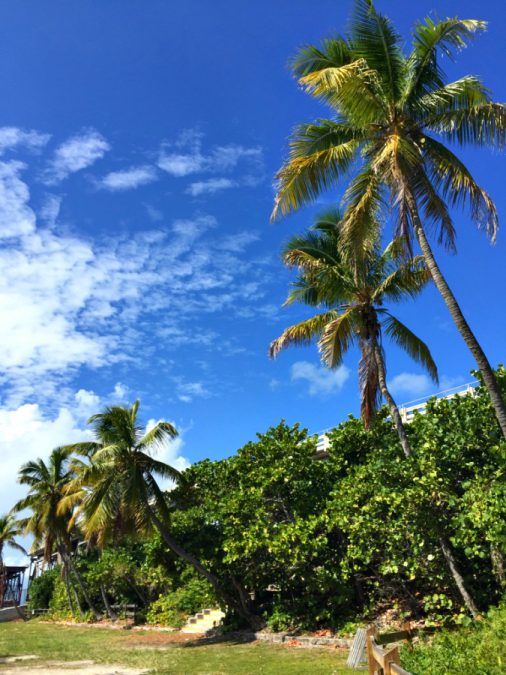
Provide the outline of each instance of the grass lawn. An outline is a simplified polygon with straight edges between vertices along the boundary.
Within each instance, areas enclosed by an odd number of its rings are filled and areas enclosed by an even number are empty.
[[[345,667],[346,652],[327,649],[310,649],[292,648],[261,643],[244,643],[224,642],[206,645],[196,639],[185,643],[163,642],[163,638],[153,641],[153,633],[94,628],[68,627],[35,621],[0,623],[0,657],[33,654],[39,657],[37,661],[30,661],[30,665],[38,665],[47,660],[76,661],[92,660],[97,663],[127,666],[134,668],[149,668],[151,673],[171,673],[214,674],[223,673],[279,675],[283,673],[321,675],[350,675],[354,672]]]

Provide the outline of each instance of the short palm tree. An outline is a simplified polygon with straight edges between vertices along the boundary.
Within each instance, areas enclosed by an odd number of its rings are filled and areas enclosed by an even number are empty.
[[[388,404],[405,456],[411,455],[410,446],[399,411],[386,383],[386,369],[383,339],[384,334],[425,368],[434,381],[438,380],[437,368],[427,346],[386,308],[385,303],[393,303],[418,295],[431,278],[420,256],[405,262],[401,243],[397,239],[382,252],[374,245],[358,264],[353,264],[340,251],[340,240],[343,222],[340,212],[332,211],[322,216],[307,234],[293,238],[284,249],[283,258],[287,266],[298,268],[299,276],[285,304],[301,302],[312,307],[322,308],[322,312],[288,328],[269,347],[272,358],[289,345],[305,345],[317,339],[323,362],[331,369],[339,366],[349,348],[356,343],[360,349],[359,379],[361,398],[361,413],[365,426],[369,427],[382,395]]]
[[[453,18],[437,21],[428,18],[414,26],[412,51],[407,55],[403,50],[403,40],[386,17],[377,12],[371,0],[356,0],[350,35],[326,40],[320,48],[313,46],[303,48],[293,61],[293,71],[306,91],[329,105],[334,117],[298,126],[291,137],[289,158],[278,174],[278,186],[273,217],[290,212],[311,201],[353,170],[344,199],[345,205],[343,249],[360,250],[365,239],[378,234],[369,228],[386,201],[395,209],[397,235],[403,236],[409,251],[414,234],[436,287],[441,294],[458,329],[474,357],[489,393],[502,433],[506,438],[506,407],[489,361],[469,325],[434,256],[427,232],[433,230],[441,242],[454,251],[456,234],[449,207],[469,205],[472,219],[494,240],[498,224],[496,209],[489,195],[477,184],[469,170],[448,146],[504,146],[506,139],[506,106],[492,101],[489,92],[478,77],[468,75],[449,83],[441,67],[440,55],[452,58],[454,52],[466,46],[486,25],[483,21]]]
[[[6,515],[0,516],[0,571],[3,567],[3,554],[5,546],[8,546],[26,555],[26,551],[21,545],[17,543],[16,538],[20,533],[20,528],[18,523],[12,514],[8,514]]]
[[[73,611],[73,604],[70,588],[71,571],[75,577],[86,601],[92,611],[96,613],[80,575],[72,561],[71,550],[71,537],[69,527],[72,515],[71,509],[62,509],[61,504],[66,488],[73,476],[69,463],[70,452],[63,447],[54,448],[47,463],[42,459],[32,460],[21,467],[18,480],[22,485],[27,485],[29,489],[27,496],[19,501],[13,508],[13,512],[20,512],[29,509],[30,514],[18,522],[24,533],[34,536],[33,549],[43,548],[44,561],[48,564],[55,552],[59,554],[63,564],[63,572],[70,606]],[[76,593],[75,598],[78,603]]]
[[[170,532],[170,509],[166,495],[158,485],[157,477],[180,482],[182,477],[177,469],[153,457],[151,453],[168,440],[178,435],[175,427],[167,422],[159,422],[151,430],[144,432],[138,422],[139,401],[130,407],[114,406],[90,418],[96,440],[67,446],[67,452],[85,455],[90,461],[74,464],[77,474],[66,489],[67,498],[61,502],[61,509],[75,508],[73,518],[79,525],[88,540],[93,539],[100,544],[117,533],[125,534],[149,531],[154,525],[169,549],[209,581],[219,596],[252,624],[256,624],[256,618],[249,614],[234,597],[224,589],[219,579],[192,554],[179,545]]]

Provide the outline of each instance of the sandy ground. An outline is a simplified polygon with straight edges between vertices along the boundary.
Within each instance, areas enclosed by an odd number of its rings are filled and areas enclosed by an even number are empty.
[[[70,662],[52,661],[39,665],[31,664],[27,667],[26,663],[38,658],[35,654],[17,657],[9,657],[0,659],[0,670],[3,675],[74,675],[78,674],[87,675],[142,675],[150,671],[130,668],[121,666],[96,664],[92,661],[78,661]],[[12,667],[3,668],[7,665]]]

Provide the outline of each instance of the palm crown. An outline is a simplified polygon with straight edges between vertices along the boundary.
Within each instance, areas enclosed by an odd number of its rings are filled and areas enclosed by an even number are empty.
[[[69,464],[69,452],[62,447],[53,449],[47,464],[41,459],[28,462],[21,467],[18,480],[22,484],[28,486],[29,490],[27,496],[15,505],[13,511],[19,512],[29,508],[31,512],[29,516],[19,521],[20,526],[27,534],[31,534],[34,538],[33,548],[43,545],[45,562],[49,561],[56,545],[68,544],[69,540],[68,526],[69,512],[62,510],[60,504],[65,488],[73,476]]]
[[[321,48],[310,46],[302,49],[292,63],[293,70],[306,91],[327,103],[334,111],[335,117],[297,126],[291,140],[289,160],[278,174],[278,190],[274,214],[287,213],[316,197],[320,191],[335,183],[358,160],[361,168],[346,191],[345,233],[352,239],[360,241],[383,202],[385,188],[394,196],[397,215],[397,234],[410,239],[412,219],[408,202],[413,199],[429,221],[437,227],[440,240],[454,248],[455,232],[448,205],[470,203],[472,217],[494,237],[497,226],[496,210],[489,196],[475,181],[467,168],[440,140],[468,144],[505,143],[506,109],[502,104],[492,102],[488,91],[476,76],[466,76],[448,84],[438,61],[439,53],[451,57],[453,52],[465,46],[486,25],[483,21],[451,19],[435,23],[429,18],[415,26],[412,52],[404,55],[400,38],[387,18],[377,13],[369,0],[357,0],[350,35],[325,41]]]
[[[0,516],[0,570],[3,565],[3,550],[6,545],[23,553],[27,553],[21,545],[17,543],[16,538],[20,533],[20,528],[14,517],[9,514]]]
[[[332,368],[341,364],[345,353],[354,343],[358,343],[361,353],[359,372],[361,393],[361,412],[367,427],[379,403],[381,394],[376,351],[381,347],[383,332],[402,348],[415,360],[423,365],[433,379],[437,381],[437,369],[427,346],[386,308],[385,303],[399,301],[419,294],[430,277],[422,260],[419,256],[407,261],[403,257],[403,248],[400,240],[395,240],[382,252],[376,245],[370,250],[363,264],[353,264],[340,251],[340,239],[342,235],[342,219],[339,211],[332,211],[321,217],[311,231],[290,241],[283,252],[285,264],[298,268],[299,275],[285,304],[300,302],[315,307],[322,307],[325,311],[288,328],[271,344],[270,353],[274,357],[286,346],[306,344],[317,338],[323,362]]]
[[[342,251],[356,259],[369,249],[378,236],[377,220],[386,206],[394,212],[395,238],[401,237],[408,252],[412,254],[412,239],[415,235],[433,280],[448,308],[457,328],[474,357],[489,393],[502,433],[506,439],[506,406],[489,360],[469,325],[434,256],[426,230],[430,227],[437,235],[439,242],[454,251],[456,236],[451,206],[468,206],[473,220],[494,240],[498,225],[496,208],[486,191],[478,185],[467,167],[446,144],[504,146],[506,138],[506,106],[492,101],[490,94],[478,77],[468,75],[449,83],[439,63],[440,54],[450,58],[487,27],[483,21],[451,18],[436,22],[428,18],[414,26],[412,51],[405,55],[400,37],[388,19],[377,12],[371,0],[356,0],[350,35],[325,41],[320,48],[310,46],[302,49],[293,62],[293,71],[306,91],[329,105],[334,113],[333,117],[298,126],[291,139],[289,159],[278,173],[278,187],[273,216],[287,213],[316,198],[321,191],[334,185],[345,174],[352,173],[343,201],[345,205],[341,242]]]
[[[67,446],[68,451],[85,456],[88,461],[74,460],[73,465],[76,476],[68,487],[60,508],[75,508],[73,520],[78,520],[86,538],[94,538],[100,545],[109,538],[137,532],[150,526],[152,507],[163,513],[167,509],[165,498],[156,481],[155,475],[176,480],[181,478],[179,471],[165,463],[155,459],[149,453],[157,447],[178,434],[175,427],[167,422],[158,422],[151,430],[144,432],[138,423],[137,416],[139,405],[138,400],[130,407],[113,406],[90,418],[96,440]]]

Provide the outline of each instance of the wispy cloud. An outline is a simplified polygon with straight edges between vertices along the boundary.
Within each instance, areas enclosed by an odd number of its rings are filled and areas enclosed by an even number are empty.
[[[0,127],[0,154],[3,154],[6,150],[21,146],[33,151],[37,151],[43,148],[48,142],[50,138],[50,134],[41,133],[34,130],[26,130],[16,127]]]
[[[210,396],[210,392],[206,388],[203,382],[198,381],[192,382],[187,382],[180,378],[174,378],[176,385],[176,389],[178,398],[181,402],[188,403],[192,402],[194,398],[206,398]]]
[[[237,186],[237,182],[231,179],[225,178],[212,178],[207,180],[194,182],[190,184],[186,190],[186,193],[196,197],[205,194],[213,194],[219,191],[232,188]]]
[[[263,153],[261,147],[248,147],[238,144],[219,145],[211,148],[208,152],[204,152],[202,147],[203,135],[199,132],[188,130],[172,145],[166,144],[162,147],[158,161],[158,166],[164,171],[175,177],[179,178],[198,174],[228,174],[235,171],[242,165],[246,172],[243,176],[233,179],[222,177],[194,182],[188,187],[187,192],[193,196],[205,194],[211,194],[221,190],[233,187],[246,186],[251,187],[257,185],[263,177]]]
[[[306,361],[298,361],[293,364],[291,368],[291,381],[305,381],[308,385],[308,392],[310,396],[321,395],[328,395],[340,391],[344,386],[350,375],[350,371],[346,366],[342,365],[337,368],[332,370],[322,366],[317,366],[310,362]]]
[[[10,238],[0,251],[0,379],[11,405],[17,405],[38,395],[50,398],[83,367],[94,369],[140,358],[166,336],[169,347],[171,338],[188,343],[186,323],[198,314],[201,322],[202,347],[212,348],[216,334],[202,326],[202,317],[221,312],[246,317],[239,313],[249,311],[252,319],[263,311],[260,289],[266,277],[262,264],[245,261],[243,254],[252,238],[240,233],[222,236],[214,232],[217,220],[209,215],[175,220],[169,229],[155,229],[112,239],[100,238],[93,243],[83,238],[59,234],[51,228],[36,227],[36,215],[30,206],[30,190],[19,174],[23,166],[16,163],[0,163],[0,195],[6,195],[0,202],[0,233]],[[49,208],[46,202],[43,207],[44,218],[55,221],[59,201]],[[137,329],[138,320],[154,320],[148,337]],[[198,396],[198,389],[179,392],[184,396]]]
[[[53,158],[50,162],[44,175],[44,179],[47,184],[55,184],[66,178],[70,174],[77,172],[90,166],[103,157],[108,150],[110,150],[110,146],[106,139],[96,130],[90,129],[72,137],[58,147],[55,152]]]
[[[28,187],[19,174],[27,167],[24,163],[16,161],[0,162],[0,239],[20,236],[28,234],[35,230],[36,221],[34,213],[28,204],[30,195]]]
[[[98,181],[98,186],[111,191],[122,191],[136,188],[153,182],[157,180],[158,176],[155,168],[148,165],[142,165],[119,171],[110,172]]]

